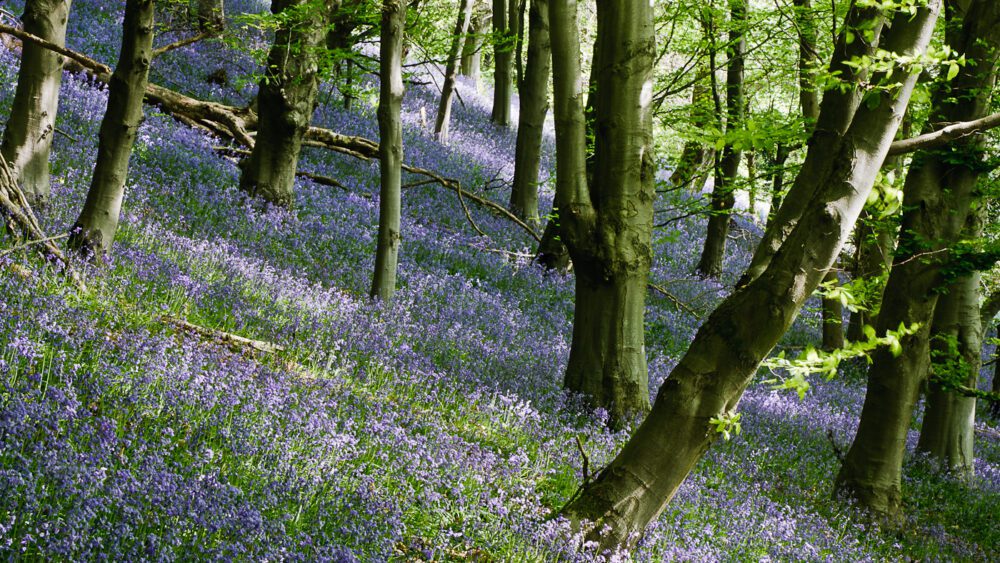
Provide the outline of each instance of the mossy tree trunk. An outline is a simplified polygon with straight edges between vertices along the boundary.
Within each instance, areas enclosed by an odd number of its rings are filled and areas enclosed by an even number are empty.
[[[44,204],[50,196],[50,174],[49,163],[50,149],[55,131],[63,64],[62,56],[33,43],[26,43],[22,45],[21,62],[15,94],[0,151],[20,180],[21,188],[32,204]],[[64,46],[68,17],[71,5],[71,0],[27,0],[22,20],[25,31],[59,46]]]
[[[463,41],[468,31],[474,0],[460,0],[457,21],[453,36],[445,71],[441,92],[441,96],[435,124],[435,134],[440,142],[447,143],[449,130],[451,108],[457,70],[457,66],[460,62],[460,52]]]
[[[259,87],[257,105],[259,109],[258,128],[251,154],[241,164],[240,188],[252,196],[274,205],[289,207],[294,203],[294,180],[303,139],[312,119],[318,87],[319,58],[318,51],[327,34],[326,23],[340,0],[325,0],[321,5],[307,0],[273,0],[271,10],[274,15],[283,15],[282,24],[276,31]]]
[[[520,110],[515,151],[515,166],[509,207],[513,212],[534,228],[540,224],[538,208],[538,182],[543,128],[548,106],[548,97],[551,53],[549,35],[548,0],[531,0],[529,15],[529,35],[525,75],[520,93]]]
[[[580,50],[575,1],[550,4],[557,152],[557,186],[556,201],[561,239],[569,249],[576,275],[575,315],[572,345],[565,380],[566,388],[585,394],[594,405],[608,409],[612,424],[621,424],[649,410],[648,377],[644,341],[644,303],[651,258],[652,205],[654,193],[650,93],[655,50],[651,5],[620,0],[600,0],[597,5],[596,88],[594,104],[595,146],[592,183],[588,183],[583,84],[580,78]]]
[[[648,525],[662,510],[694,466],[718,435],[712,420],[730,417],[757,369],[793,321],[803,303],[816,288],[849,236],[873,185],[875,175],[886,156],[918,75],[897,72],[893,78],[901,84],[892,96],[883,96],[880,102],[851,112],[850,125],[836,154],[824,153],[826,174],[811,179],[818,182],[796,225],[762,273],[725,299],[700,328],[689,349],[661,387],[652,410],[616,458],[566,507],[563,513],[574,522],[590,521],[586,537],[604,548],[634,545]],[[933,0],[914,15],[898,13],[883,47],[908,56],[920,56],[929,43],[940,8],[940,0]]]
[[[404,91],[402,76],[402,54],[406,9],[406,0],[383,0],[381,23],[380,62],[380,95],[377,113],[379,126],[380,197],[379,220],[374,279],[370,294],[374,298],[388,303],[395,291],[398,257],[401,240],[401,167],[403,158],[401,108]]]
[[[875,353],[868,374],[868,386],[858,431],[837,478],[837,490],[856,499],[862,507],[892,518],[898,515],[901,503],[901,469],[911,417],[928,365],[929,333],[940,291],[947,284],[942,272],[947,263],[949,245],[957,242],[975,194],[974,190],[982,169],[983,150],[977,139],[963,139],[945,148],[915,154],[904,187],[903,215],[897,250],[886,287],[875,331],[880,335],[901,325],[920,324],[918,332],[901,339],[902,350],[897,356],[884,349]],[[949,22],[948,44],[969,62],[951,82],[938,84],[932,99],[930,127],[940,127],[942,123],[977,119],[986,115],[995,79],[996,58],[1000,44],[1000,5],[990,0],[972,0],[967,14],[954,13],[956,20]]]
[[[109,252],[118,226],[128,172],[128,165],[139,127],[143,119],[143,101],[153,49],[154,0],[128,0],[125,5],[122,45],[118,62],[109,82],[108,104],[99,132],[98,154],[90,186],[83,209],[72,229],[68,244],[70,248],[99,261]]]

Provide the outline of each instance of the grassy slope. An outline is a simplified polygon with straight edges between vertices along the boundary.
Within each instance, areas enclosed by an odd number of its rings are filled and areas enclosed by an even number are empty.
[[[592,469],[606,462],[625,437],[603,431],[599,416],[558,390],[571,328],[572,280],[549,277],[495,250],[525,251],[531,241],[502,220],[471,210],[489,238],[476,237],[451,193],[427,186],[406,191],[401,292],[390,309],[364,299],[372,266],[377,205],[377,167],[345,157],[310,151],[301,168],[340,179],[347,191],[301,182],[296,212],[260,211],[240,197],[235,166],[214,153],[209,140],[150,110],[132,164],[128,198],[112,267],[90,275],[91,294],[76,296],[29,259],[13,255],[0,263],[0,548],[7,555],[71,557],[380,560],[394,558],[527,560],[575,557],[549,516],[574,492],[581,476],[580,436]],[[743,402],[743,435],[712,450],[647,537],[635,559],[743,560],[986,559],[1000,536],[995,518],[1000,490],[1000,444],[988,426],[979,445],[979,476],[971,488],[932,476],[924,463],[911,463],[906,476],[912,531],[897,535],[875,531],[848,508],[827,499],[837,463],[828,435],[843,448],[853,433],[862,395],[857,383],[848,380],[819,385],[803,400],[754,385]],[[507,194],[488,180],[509,177],[512,134],[488,126],[486,101],[464,84],[451,147],[438,147],[419,125],[420,107],[434,108],[434,93],[418,88],[407,93],[406,159],[462,180],[464,186],[502,202]],[[84,80],[66,80],[54,154],[55,202],[44,218],[51,233],[67,228],[79,208],[89,180],[105,94]],[[234,77],[253,65],[211,42],[174,53],[157,64],[153,80],[238,104],[249,92],[209,85],[200,78],[223,66]],[[654,276],[689,303],[707,308],[726,288],[689,278],[703,225],[691,220],[660,234]],[[651,388],[655,389],[692,336],[697,320],[652,296],[649,311]],[[71,45],[113,61],[115,14],[97,0],[76,0]],[[256,355],[176,330],[159,319],[167,315],[287,346],[279,358]],[[324,106],[316,119],[333,129],[375,137],[374,111],[367,105],[352,114]],[[9,110],[17,57],[1,53],[0,115]],[[748,242],[736,245],[727,280],[746,262]],[[815,337],[807,315],[789,341],[807,342]],[[253,6],[230,5],[230,15]]]

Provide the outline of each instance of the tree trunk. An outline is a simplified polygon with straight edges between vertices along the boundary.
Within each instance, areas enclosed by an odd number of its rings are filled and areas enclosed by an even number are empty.
[[[550,53],[548,0],[532,0],[529,15],[529,40],[525,76],[520,93],[520,110],[515,152],[515,167],[510,202],[510,209],[534,228],[540,224],[538,212],[538,182],[543,128],[548,106],[548,91],[550,68]]]
[[[872,283],[890,270],[895,243],[895,231],[886,222],[873,217],[866,209],[857,224],[855,236],[856,253],[855,251],[852,278]],[[859,309],[851,314],[846,338],[851,341],[860,341],[865,339],[864,326],[874,326],[876,316],[870,312],[880,307],[882,290],[881,282],[875,294],[867,293],[865,307],[869,310]]]
[[[452,97],[456,76],[456,67],[460,61],[460,51],[464,37],[468,30],[474,0],[460,0],[457,21],[447,62],[435,127],[435,133],[440,143],[447,143],[448,139]]]
[[[143,100],[152,53],[154,9],[154,0],[127,0],[123,24],[123,37],[119,60],[109,82],[108,104],[99,132],[98,154],[90,186],[83,209],[72,229],[68,244],[70,248],[101,262],[109,251],[118,226],[130,156],[143,116]]]
[[[535,256],[535,261],[540,264],[547,270],[556,270],[564,273],[568,271],[570,264],[570,258],[568,249],[561,239],[558,217],[553,217],[547,222]],[[558,212],[558,209],[553,209],[554,214]]]
[[[831,73],[841,77],[843,88],[831,88],[826,91],[820,106],[821,111],[808,143],[809,149],[800,171],[779,208],[768,223],[764,235],[753,256],[750,266],[737,285],[745,285],[759,275],[794,227],[816,189],[830,173],[832,163],[828,156],[837,152],[844,134],[848,128],[861,100],[862,92],[858,85],[866,80],[867,76],[848,64],[855,58],[874,55],[884,22],[882,12],[876,7],[859,8],[853,1],[841,30],[829,68]]]
[[[772,172],[772,190],[771,205],[768,212],[767,225],[770,225],[777,211],[780,207],[783,198],[784,187],[785,167],[787,160],[790,155],[790,151],[786,145],[782,143],[778,143],[776,149]]]
[[[516,11],[512,10],[508,13],[507,0],[493,0],[493,12],[492,16],[494,37],[494,93],[491,120],[494,124],[504,127],[511,125],[510,115],[513,83],[513,46],[516,33]],[[509,0],[513,8],[517,0]]]
[[[470,24],[471,30],[464,40],[461,58],[460,74],[472,78],[477,90],[479,90],[481,78],[480,72],[481,60],[481,49],[483,41],[483,16],[475,11]]]
[[[959,394],[936,381],[936,377],[944,377],[970,388],[976,388],[981,363],[982,339],[983,330],[979,304],[981,274],[977,271],[953,281],[938,299],[931,330],[931,357],[932,375],[929,383],[924,417],[917,449],[928,454],[940,464],[941,468],[965,480],[973,477],[974,465],[973,446],[976,399]],[[963,237],[973,239],[981,236],[981,221],[973,212]]]
[[[763,273],[725,299],[700,328],[689,349],[661,387],[652,411],[616,458],[563,511],[576,523],[586,520],[592,522],[586,537],[605,549],[633,545],[676,492],[681,483],[718,435],[711,420],[730,416],[760,364],[794,320],[799,309],[834,262],[872,188],[875,175],[887,153],[917,78],[915,74],[900,76],[898,69],[894,79],[901,81],[894,97],[883,96],[880,103],[858,109],[836,154],[827,153],[829,176],[815,189],[798,222]],[[918,9],[916,15],[898,13],[883,47],[908,56],[919,56],[929,43],[940,8],[940,0],[932,0],[927,7]]]
[[[696,140],[689,140],[684,145],[681,156],[670,176],[670,184],[675,187],[684,187],[695,193],[700,192],[704,184],[695,180],[705,177],[704,169],[714,163],[714,150],[700,142]],[[700,130],[710,126],[712,110],[711,89],[707,79],[695,81],[692,90],[692,103],[691,108],[692,128]]]
[[[260,81],[258,97],[259,117],[255,144],[249,157],[241,163],[240,189],[271,204],[289,208],[294,202],[294,180],[303,138],[310,125],[318,89],[318,60],[317,51],[326,36],[326,21],[339,0],[325,0],[320,13],[299,13],[289,21],[283,22],[276,32],[268,57],[265,75]],[[310,0],[274,0],[271,4],[271,12],[276,15],[309,4]]]
[[[222,31],[225,27],[224,5],[223,0],[197,0],[197,16],[199,27],[202,31]]]
[[[377,111],[380,135],[379,153],[380,169],[380,207],[375,272],[370,295],[384,302],[390,301],[395,291],[398,257],[401,240],[401,168],[403,156],[402,138],[401,107],[404,91],[402,76],[402,48],[406,11],[406,0],[383,0],[381,24],[380,65],[380,97]]]
[[[719,165],[716,170],[716,178],[710,205],[711,213],[708,222],[705,244],[696,272],[706,277],[715,278],[722,274],[726,242],[729,230],[730,216],[735,203],[734,192],[742,151],[736,148],[732,142],[727,142]],[[730,133],[742,127],[744,119],[744,74],[746,43],[744,36],[748,9],[746,0],[730,0],[731,17],[729,37],[726,94],[727,118],[726,130]]]
[[[821,302],[822,318],[822,349],[827,350],[836,350],[844,347],[843,314],[842,304],[839,298],[833,298],[823,297]],[[830,269],[822,281],[834,287],[840,282],[836,270]]]
[[[13,168],[12,172],[19,177],[22,189],[32,205],[44,204],[50,196],[49,161],[51,143],[55,132],[55,123],[58,107],[63,61],[61,56],[32,43],[23,43],[17,86],[10,114],[4,134],[0,153]],[[64,45],[71,0],[27,0],[22,20],[25,31],[60,46]]]
[[[950,244],[957,241],[968,213],[982,165],[982,146],[975,140],[966,139],[949,148],[915,154],[904,187],[904,210],[897,251],[886,287],[876,329],[880,336],[904,323],[907,327],[917,322],[921,327],[915,334],[901,338],[902,351],[896,356],[884,349],[875,353],[868,374],[868,387],[857,434],[837,477],[837,491],[855,498],[861,506],[891,518],[898,515],[901,501],[901,469],[911,417],[928,365],[928,339],[940,288],[945,282],[942,274]],[[932,125],[974,119],[986,114],[995,78],[996,51],[1000,46],[1000,5],[990,0],[973,0],[958,38],[948,37],[949,46],[969,61],[952,82],[940,84],[932,99]]]
[[[559,210],[560,235],[569,250],[576,273],[576,294],[573,342],[565,380],[566,388],[587,394],[593,404],[608,409],[612,426],[623,423],[648,410],[648,385],[644,341],[644,302],[651,255],[653,186],[652,127],[650,100],[641,93],[650,85],[655,49],[650,4],[623,0],[600,0],[597,5],[598,36],[594,66],[597,85],[595,103],[595,152],[592,187],[588,185],[583,91],[580,76],[580,55],[575,2],[558,2],[550,6],[557,150],[557,182],[556,205]]]

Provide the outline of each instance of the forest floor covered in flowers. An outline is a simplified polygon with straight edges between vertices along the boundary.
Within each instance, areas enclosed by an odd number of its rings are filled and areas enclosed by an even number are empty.
[[[86,270],[89,291],[81,294],[24,254],[0,255],[0,553],[4,559],[430,560],[524,561],[594,559],[566,540],[557,513],[585,477],[609,461],[628,435],[606,430],[602,415],[560,390],[571,335],[572,278],[545,274],[529,262],[533,239],[507,221],[472,205],[470,215],[485,237],[472,229],[455,194],[430,184],[405,189],[400,290],[390,307],[369,301],[378,209],[378,164],[308,148],[299,169],[339,180],[342,189],[301,179],[294,211],[262,210],[239,193],[237,166],[214,148],[220,143],[149,107],[131,163],[122,227],[108,267]],[[633,554],[635,560],[749,561],[996,560],[1000,535],[1000,429],[979,410],[975,480],[965,484],[937,474],[927,462],[911,455],[905,474],[906,526],[883,531],[847,505],[830,499],[838,454],[854,435],[864,391],[862,371],[846,369],[834,381],[817,381],[804,399],[755,382],[742,400],[742,434],[713,446]],[[656,232],[654,280],[677,300],[650,293],[647,319],[651,393],[655,391],[690,341],[702,315],[728,291],[748,260],[756,228],[747,220],[732,243],[721,283],[692,277],[705,221],[691,217]],[[449,146],[438,145],[419,117],[437,106],[434,86],[409,87],[405,107],[405,161],[460,180],[468,191],[505,204],[512,165],[514,134],[489,125],[489,100],[462,81]],[[41,214],[48,233],[66,232],[80,210],[90,178],[107,91],[83,77],[66,75],[53,153],[53,200]],[[196,97],[245,105],[253,86],[211,84],[206,77],[222,68],[233,78],[255,70],[250,58],[212,40],[169,53],[154,62],[150,80]],[[120,13],[101,0],[75,1],[67,44],[110,64],[117,58]],[[315,123],[335,131],[378,138],[371,93],[345,112],[329,85],[323,85]],[[259,353],[179,328],[175,320],[281,345],[277,354]],[[8,115],[18,68],[18,54],[0,49],[0,115]],[[793,348],[817,340],[815,305],[803,313],[784,343]],[[242,0],[227,6],[229,14],[261,10],[258,2]],[[550,141],[543,167],[552,169]]]

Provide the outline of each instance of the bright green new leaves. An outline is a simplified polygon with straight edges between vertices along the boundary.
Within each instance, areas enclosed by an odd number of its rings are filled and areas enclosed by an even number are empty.
[[[833,379],[841,362],[851,358],[864,357],[871,364],[870,352],[885,345],[894,356],[898,356],[902,351],[901,338],[916,333],[920,326],[917,322],[908,327],[901,323],[896,330],[890,330],[882,337],[877,336],[874,327],[864,326],[865,340],[849,343],[846,347],[831,351],[822,351],[809,346],[796,359],[786,359],[784,351],[762,363],[775,377],[764,381],[778,389],[787,389],[796,391],[800,398],[804,397],[810,386],[807,376],[816,373],[822,374],[826,379]]]

